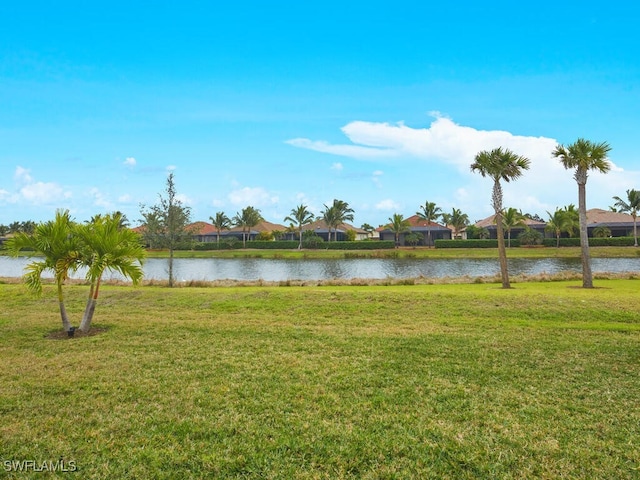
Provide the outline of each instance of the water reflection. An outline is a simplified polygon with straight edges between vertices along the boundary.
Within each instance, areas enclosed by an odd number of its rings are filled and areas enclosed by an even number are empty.
[[[500,271],[497,259],[301,259],[297,260],[244,258],[232,259],[174,259],[174,274],[177,281],[203,280],[209,281],[226,279],[244,281],[261,279],[267,281],[350,279],[356,278],[371,279],[425,277],[433,278],[468,276],[472,277],[497,275]],[[555,258],[527,259],[509,259],[510,274],[552,274],[565,271],[578,273],[581,269],[580,259],[561,259]],[[640,272],[640,258],[622,258],[606,259],[596,258],[591,260],[593,272]],[[0,256],[0,277],[21,277],[25,267],[32,260],[24,257],[15,258]],[[146,279],[164,280],[168,278],[167,259],[148,259],[143,267]],[[85,271],[74,273],[73,278],[84,278]],[[120,279],[119,274],[107,274],[106,279]]]

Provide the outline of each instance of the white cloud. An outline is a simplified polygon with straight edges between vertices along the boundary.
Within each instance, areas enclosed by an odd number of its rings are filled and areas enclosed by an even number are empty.
[[[177,194],[175,197],[176,200],[180,202],[183,206],[188,206],[193,204],[193,202],[191,198],[184,194]]]
[[[501,130],[482,130],[460,125],[436,112],[431,112],[435,118],[427,128],[412,128],[401,122],[396,123],[353,121],[342,127],[342,131],[350,143],[333,145],[326,142],[300,138],[288,141],[289,145],[321,152],[363,160],[380,161],[420,160],[432,165],[453,169],[449,174],[450,181],[445,185],[434,186],[441,190],[440,196],[447,194],[443,189],[448,188],[452,199],[464,203],[456,208],[468,208],[473,216],[485,212],[490,204],[491,181],[469,171],[477,152],[502,147],[531,159],[530,169],[517,181],[503,184],[505,206],[511,206],[535,213],[543,214],[545,210],[553,211],[555,207],[577,202],[577,187],[570,171],[566,171],[552,153],[558,143],[555,139],[539,136],[524,136]],[[588,207],[605,207],[610,204],[612,195],[619,195],[629,188],[636,188],[640,181],[640,171],[633,172],[625,171],[612,162],[612,170],[605,176],[592,171],[587,187],[588,195]],[[379,203],[377,208],[396,210],[398,205],[388,199]]]
[[[133,200],[132,199],[131,195],[127,194],[124,194],[118,197],[118,202],[121,203],[129,203]]]
[[[135,158],[133,157],[127,157],[123,163],[126,166],[132,168],[136,166],[137,162]]]
[[[385,211],[394,212],[400,210],[401,207],[400,204],[393,200],[389,199],[386,199],[379,202],[375,205],[375,209],[381,211]]]
[[[30,174],[30,170],[22,167],[21,166],[17,166],[14,174],[14,178],[16,182],[21,183],[28,183],[26,184],[33,182],[33,179]]]
[[[106,209],[111,209],[111,203],[99,189],[95,187],[92,187],[89,192],[93,200],[93,205]]]
[[[178,168],[174,165],[168,165],[166,168],[167,171],[170,172],[174,171]]]
[[[339,162],[335,162],[337,163],[333,163],[331,167],[331,170],[342,171],[344,168],[343,164]]]
[[[381,179],[381,175],[382,177],[383,173],[381,170],[377,170],[372,173],[372,181],[378,188],[382,188]]]
[[[53,203],[71,196],[69,192],[65,192],[57,183],[34,182],[26,185],[19,190],[21,197],[30,202],[39,205]]]
[[[270,193],[262,187],[246,187],[229,192],[228,198],[231,204],[235,206],[245,207],[250,205],[256,207],[262,207],[277,204],[279,200],[278,196]]]

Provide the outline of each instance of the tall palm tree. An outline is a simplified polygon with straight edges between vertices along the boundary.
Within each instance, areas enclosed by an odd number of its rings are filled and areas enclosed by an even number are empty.
[[[216,230],[217,236],[217,245],[219,245],[220,235],[221,231],[229,229],[232,225],[231,221],[224,212],[216,212],[215,217],[209,217],[212,223]]]
[[[309,211],[305,205],[302,204],[291,210],[291,214],[284,219],[285,222],[290,222],[297,225],[297,227],[299,238],[299,244],[298,249],[301,250],[302,248],[302,231],[304,226],[312,223],[314,219],[314,215]]]
[[[37,225],[32,235],[20,231],[4,243],[7,249],[13,256],[17,256],[21,250],[29,250],[43,259],[31,262],[26,268],[24,279],[27,286],[32,292],[40,294],[42,290],[42,274],[46,271],[52,271],[56,283],[59,308],[64,330],[68,332],[73,330],[64,304],[63,285],[67,279],[70,271],[74,271],[80,266],[81,254],[81,245],[77,236],[72,235],[74,224],[68,210],[57,210],[54,219]]]
[[[617,196],[612,197],[617,202],[613,205],[621,212],[628,212],[633,218],[634,247],[638,247],[637,232],[637,219],[638,211],[640,211],[640,191],[633,189],[626,191],[627,197],[626,201]]]
[[[559,159],[565,169],[575,169],[574,178],[578,185],[578,206],[583,277],[583,288],[592,288],[593,284],[588,239],[586,211],[586,186],[589,170],[594,170],[605,174],[612,168],[606,157],[612,148],[607,142],[596,143],[580,138],[568,146],[559,145],[553,152],[553,156]]]
[[[390,224],[389,227],[395,236],[395,245],[397,249],[399,242],[399,238],[400,234],[405,233],[410,231],[410,222],[404,218],[402,214],[394,213],[392,217],[389,217]]]
[[[242,228],[243,244],[243,248],[247,247],[246,246],[246,241],[247,233],[250,232],[251,228],[255,226],[259,223],[264,220],[261,214],[259,209],[257,209],[252,206],[247,206],[246,208],[242,209],[241,213],[237,213],[235,217],[232,220],[234,225]]]
[[[85,332],[89,332],[97,303],[101,283],[104,272],[108,270],[118,272],[126,278],[130,278],[135,286],[143,278],[142,263],[146,254],[139,235],[132,230],[123,227],[123,217],[121,213],[117,212],[113,214],[95,217],[90,223],[76,227],[74,233],[79,236],[83,244],[82,265],[87,268],[86,277],[90,284],[90,290],[84,314],[78,330]]]
[[[492,204],[495,214],[499,255],[502,283],[502,288],[510,288],[508,269],[502,219],[502,201],[503,195],[500,180],[507,182],[519,178],[522,174],[523,170],[528,170],[531,161],[525,157],[517,155],[508,149],[503,149],[500,147],[490,151],[481,151],[475,156],[475,160],[471,167],[472,172],[478,172],[484,177],[490,177],[493,181]]]
[[[420,211],[416,212],[416,215],[427,222],[427,245],[432,247],[430,224],[436,221],[442,214],[441,209],[433,202],[425,201],[425,204],[420,207]]]
[[[348,203],[334,198],[333,204],[329,207],[324,205],[325,209],[322,214],[322,218],[328,226],[329,232],[328,240],[331,241],[331,230],[334,229],[335,240],[337,240],[337,230],[340,225],[347,221],[353,221],[354,217],[354,210],[349,207]]]
[[[460,209],[453,208],[451,214],[443,213],[442,217],[445,224],[453,227],[454,231],[454,238],[458,238],[461,230],[465,228],[469,223],[469,219],[467,214],[462,213]]]
[[[508,243],[507,247],[510,248],[511,246],[511,229],[521,226],[525,226],[525,222],[526,218],[522,213],[522,212],[514,208],[510,207],[502,212],[502,220],[503,226],[507,233]]]

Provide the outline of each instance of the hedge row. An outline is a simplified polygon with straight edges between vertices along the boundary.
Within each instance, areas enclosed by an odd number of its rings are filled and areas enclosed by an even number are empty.
[[[497,248],[497,239],[472,239],[470,240],[435,240],[435,248]],[[634,237],[628,237],[596,238],[592,236],[589,240],[589,246],[634,246]],[[580,246],[580,238],[560,238],[560,247]],[[555,238],[544,238],[542,244],[547,247],[556,247],[557,242]],[[520,247],[521,243],[519,239],[511,239],[511,247]]]
[[[497,239],[489,239],[449,240],[437,239],[439,240],[435,240],[435,247],[444,249],[445,248],[498,248]],[[511,238],[511,247],[520,247],[520,240]],[[507,244],[507,240],[505,238],[505,244]]]
[[[303,248],[338,250],[365,250],[394,249],[394,241],[338,241],[326,242],[322,241],[316,242],[310,241],[308,242],[303,239]],[[246,241],[246,248],[257,249],[298,249],[299,241]],[[240,241],[221,241],[219,246],[217,242],[204,242],[193,245],[193,250],[219,250],[242,249],[244,244]]]
[[[591,237],[589,240],[589,246],[634,246],[634,237],[621,237],[601,238]],[[560,247],[575,246],[580,246],[580,238],[560,238]],[[556,247],[558,241],[554,238],[547,238],[543,240],[543,246]]]

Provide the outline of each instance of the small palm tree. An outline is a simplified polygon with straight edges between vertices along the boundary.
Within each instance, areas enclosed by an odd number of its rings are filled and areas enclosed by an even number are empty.
[[[72,235],[74,224],[68,210],[57,210],[54,220],[38,224],[32,234],[18,232],[4,244],[11,255],[16,256],[23,250],[30,250],[35,255],[42,257],[41,260],[31,262],[26,268],[27,272],[24,277],[27,287],[36,294],[40,294],[42,290],[42,274],[47,271],[53,272],[57,288],[57,294],[60,313],[64,330],[68,332],[73,330],[64,304],[63,285],[69,276],[69,272],[79,269],[81,258],[81,245],[77,236]]]
[[[444,223],[449,226],[453,227],[454,231],[454,238],[459,238],[461,230],[465,228],[469,224],[469,220],[468,215],[463,213],[460,209],[453,208],[451,214],[443,213],[442,216]]]
[[[633,217],[633,224],[634,246],[638,247],[637,232],[637,216],[640,209],[640,191],[633,189],[626,191],[627,197],[626,201],[619,197],[616,196],[612,198],[617,201],[614,205],[621,212],[627,212]]]
[[[302,248],[302,236],[303,227],[313,222],[315,216],[309,211],[305,205],[301,204],[292,210],[290,215],[285,218],[284,221],[297,225],[298,234],[299,238],[299,244],[298,249],[301,250]]]
[[[560,244],[560,237],[563,232],[571,232],[573,228],[573,221],[570,213],[566,210],[556,208],[555,212],[552,215],[548,210],[547,213],[549,217],[546,223],[545,230],[554,233],[556,237],[556,247],[559,248]]]
[[[596,143],[580,138],[575,142],[567,146],[560,145],[553,151],[553,155],[560,160],[565,169],[575,169],[574,178],[578,185],[578,208],[580,232],[581,253],[583,277],[583,288],[592,288],[593,284],[588,239],[586,209],[586,185],[589,171],[594,170],[606,174],[612,167],[606,158],[612,147],[606,142]]]
[[[507,247],[510,248],[511,246],[511,229],[521,226],[526,226],[525,222],[526,218],[522,213],[522,212],[514,208],[508,208],[502,212],[502,218],[503,226],[507,233],[508,243]]]
[[[348,203],[334,198],[333,204],[329,207],[324,205],[325,209],[322,213],[322,218],[327,225],[329,231],[328,238],[329,242],[331,239],[331,231],[334,230],[334,239],[337,240],[337,230],[340,225],[347,221],[353,221],[354,217],[354,210],[349,207]]]
[[[510,288],[507,260],[504,239],[502,216],[502,188],[500,184],[500,180],[507,182],[519,178],[522,174],[523,170],[527,170],[530,164],[530,160],[524,156],[519,156],[507,149],[497,148],[491,151],[482,151],[477,154],[474,162],[471,166],[471,171],[480,173],[484,177],[489,177],[493,180],[492,205],[494,209],[497,229],[497,235],[502,284],[503,288]]]
[[[433,202],[425,201],[424,205],[420,206],[420,211],[416,212],[416,215],[427,222],[427,243],[429,247],[432,246],[430,224],[436,221],[442,214],[441,209]]]
[[[126,278],[130,278],[135,286],[143,278],[142,263],[146,254],[139,235],[132,230],[123,227],[122,215],[118,212],[113,214],[96,217],[88,224],[75,227],[74,234],[80,237],[83,243],[81,263],[87,270],[86,277],[90,284],[90,290],[88,300],[79,330],[85,332],[89,332],[97,303],[102,278],[105,271],[113,271],[118,272]]]
[[[246,240],[247,232],[250,232],[251,228],[255,226],[259,223],[264,220],[259,210],[251,206],[248,206],[242,210],[241,213],[237,213],[233,220],[233,224],[237,226],[242,228],[243,242],[243,248],[247,247],[246,246]]]
[[[212,223],[216,230],[217,235],[216,240],[217,238],[217,244],[219,247],[220,235],[221,231],[229,229],[232,225],[231,221],[224,212],[216,212],[215,217],[209,217]]]
[[[593,236],[597,238],[607,238],[611,236],[611,230],[607,227],[601,225],[593,229]]]
[[[402,214],[392,214],[394,215],[388,219],[390,223],[389,227],[394,234],[395,238],[395,244],[397,249],[399,243],[399,238],[400,234],[405,233],[410,231],[410,222],[404,218]]]

